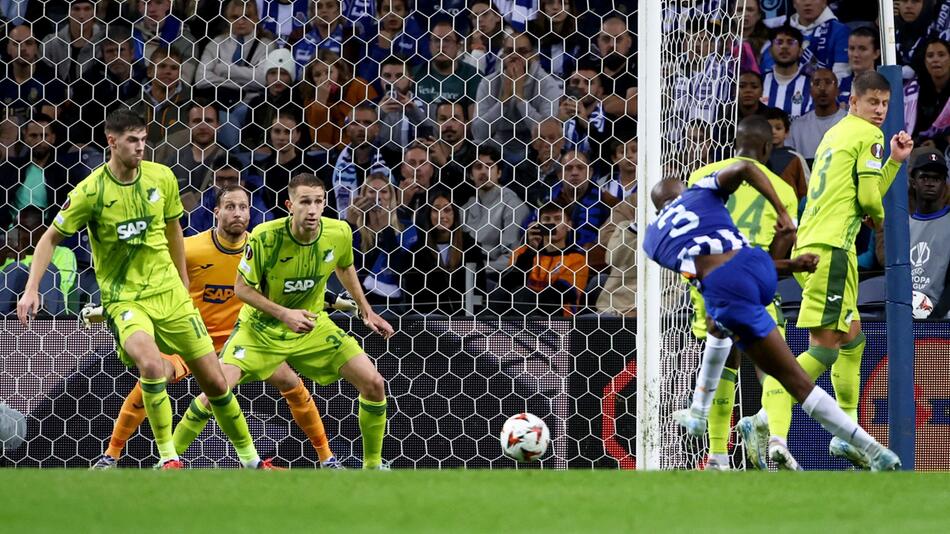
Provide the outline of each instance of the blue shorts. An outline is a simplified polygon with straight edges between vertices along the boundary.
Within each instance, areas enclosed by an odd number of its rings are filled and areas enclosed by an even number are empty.
[[[740,347],[765,337],[777,326],[765,307],[771,304],[776,293],[777,277],[773,260],[765,251],[756,247],[744,247],[733,258],[713,271],[702,280],[701,289],[708,315],[713,319],[719,329],[735,338]]]

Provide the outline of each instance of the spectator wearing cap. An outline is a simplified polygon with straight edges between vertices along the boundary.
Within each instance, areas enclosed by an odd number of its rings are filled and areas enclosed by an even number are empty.
[[[560,84],[554,77],[542,69],[538,60],[535,39],[525,33],[506,37],[501,60],[491,76],[482,80],[478,88],[475,119],[473,126],[473,136],[476,144],[490,139],[502,148],[504,159],[514,164],[526,159],[525,141],[534,127],[542,121],[555,115],[562,92]]]
[[[429,44],[431,58],[430,62],[419,66],[413,70],[412,76],[416,83],[416,95],[428,104],[440,99],[457,102],[466,97],[469,102],[475,102],[481,78],[475,68],[460,59],[462,48],[461,38],[454,28],[452,19],[444,16],[438,16],[433,18]],[[474,109],[474,103],[469,105]]]
[[[156,147],[169,136],[186,128],[186,124],[188,111],[193,103],[191,86],[181,79],[181,70],[182,56],[174,49],[157,48],[149,58],[148,69],[149,83],[145,86],[142,94],[127,101],[126,104],[139,115],[145,117],[147,125],[147,141],[150,147]]]
[[[138,0],[132,3],[140,16],[135,23],[132,32],[134,44],[134,58],[138,61],[151,57],[157,48],[172,49],[176,51],[181,58],[181,78],[191,85],[196,67],[194,60],[197,55],[197,46],[198,40],[181,20],[172,13],[172,0]]]
[[[810,90],[810,77],[801,67],[800,61],[803,53],[803,39],[801,31],[791,26],[787,25],[772,29],[770,36],[770,47],[768,53],[773,59],[772,65],[773,69],[765,74],[763,98],[769,106],[781,109],[793,119],[809,111],[813,105]]]
[[[280,48],[270,51],[262,66],[265,72],[265,89],[263,93],[253,97],[245,104],[240,105],[231,118],[232,123],[241,125],[241,140],[244,150],[267,154],[271,151],[265,143],[265,134],[281,109],[292,107],[295,113],[302,116],[301,96],[296,93],[296,67],[289,49]]]
[[[861,73],[875,69],[881,58],[880,38],[878,29],[868,26],[861,26],[852,31],[848,39],[848,61],[851,74],[840,80],[839,103],[847,109],[854,77]]]
[[[800,65],[809,73],[814,69],[820,67],[831,68],[839,81],[850,73],[848,63],[848,38],[850,31],[848,26],[839,21],[826,0],[794,1],[795,11],[787,20],[785,16],[776,17],[766,21],[766,25],[774,28],[783,25],[787,25],[799,31],[803,37],[802,46],[805,52],[799,57]],[[775,56],[768,53],[768,47],[775,43],[766,44],[767,49],[763,52],[762,65],[763,70],[769,70],[773,68]]]
[[[847,110],[842,108],[838,104],[838,81],[831,69],[819,68],[812,74],[810,82],[810,90],[815,108],[792,121],[787,142],[788,146],[795,150],[805,158],[808,165],[812,165],[819,144],[827,131],[848,114]]]
[[[85,71],[93,66],[94,48],[97,42],[102,38],[104,29],[95,17],[95,3],[91,0],[80,0],[70,2],[68,21],[57,33],[48,36],[43,42],[42,47],[44,60],[54,67],[57,78],[68,85],[80,79]]]
[[[947,202],[948,184],[948,171],[945,156],[934,148],[927,147],[915,150],[910,168],[910,184],[915,200],[915,209],[910,218],[910,257],[913,290],[925,294],[933,304],[932,318],[950,318],[950,242],[950,206]]]

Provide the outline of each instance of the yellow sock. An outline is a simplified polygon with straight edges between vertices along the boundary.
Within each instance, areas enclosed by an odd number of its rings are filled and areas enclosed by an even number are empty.
[[[145,419],[146,415],[141,384],[138,381],[125,399],[115,422],[109,445],[105,453],[115,459],[119,459],[127,441],[138,428]]]
[[[763,383],[762,405],[767,413],[771,436],[787,439],[792,417],[792,406],[796,401],[774,377],[768,375]],[[812,346],[808,351],[798,356],[797,360],[799,364],[814,381],[833,364],[838,354],[838,350]]]
[[[310,393],[301,380],[295,388],[281,393],[289,406],[296,424],[306,433],[318,455],[321,463],[335,456],[330,448],[323,423],[320,414]]]
[[[735,399],[735,393],[738,369],[723,368],[720,380],[711,405],[707,421],[710,446],[709,450],[710,454],[727,454],[729,435],[731,427],[731,421]]]
[[[866,340],[864,333],[860,332],[858,336],[851,342],[841,347],[838,358],[831,368],[831,379],[836,399],[840,408],[854,421],[858,421],[858,404],[860,392],[860,367]]]

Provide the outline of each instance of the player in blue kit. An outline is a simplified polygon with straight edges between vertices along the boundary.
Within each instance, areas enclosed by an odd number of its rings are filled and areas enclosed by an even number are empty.
[[[808,254],[789,260],[773,260],[765,251],[751,246],[735,225],[726,207],[729,196],[745,181],[767,199],[778,215],[775,231],[783,231],[794,225],[785,208],[766,176],[753,163],[743,160],[704,177],[687,190],[679,180],[664,180],[653,189],[651,197],[659,212],[657,219],[647,227],[643,247],[648,257],[662,266],[685,276],[700,289],[706,307],[709,334],[719,338],[732,337],[743,351],[765,372],[776,378],[801,405],[805,412],[832,434],[866,452],[875,471],[894,470],[900,468],[900,460],[893,452],[884,447],[852,420],[823,389],[815,385],[796,360],[766,309],[775,295],[778,271],[784,273],[816,270],[818,257]],[[766,122],[752,119],[740,124],[739,135],[760,137],[764,148],[772,135]],[[680,424],[690,428],[690,421],[679,420]]]

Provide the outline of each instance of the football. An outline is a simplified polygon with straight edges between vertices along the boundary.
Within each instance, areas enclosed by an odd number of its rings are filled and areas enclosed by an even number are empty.
[[[550,441],[549,429],[542,419],[530,413],[520,413],[509,418],[504,424],[500,437],[501,447],[505,455],[519,462],[530,462],[538,459],[545,454]]]
[[[933,304],[927,295],[918,291],[913,291],[912,302],[913,319],[927,319],[931,314],[933,310]]]

